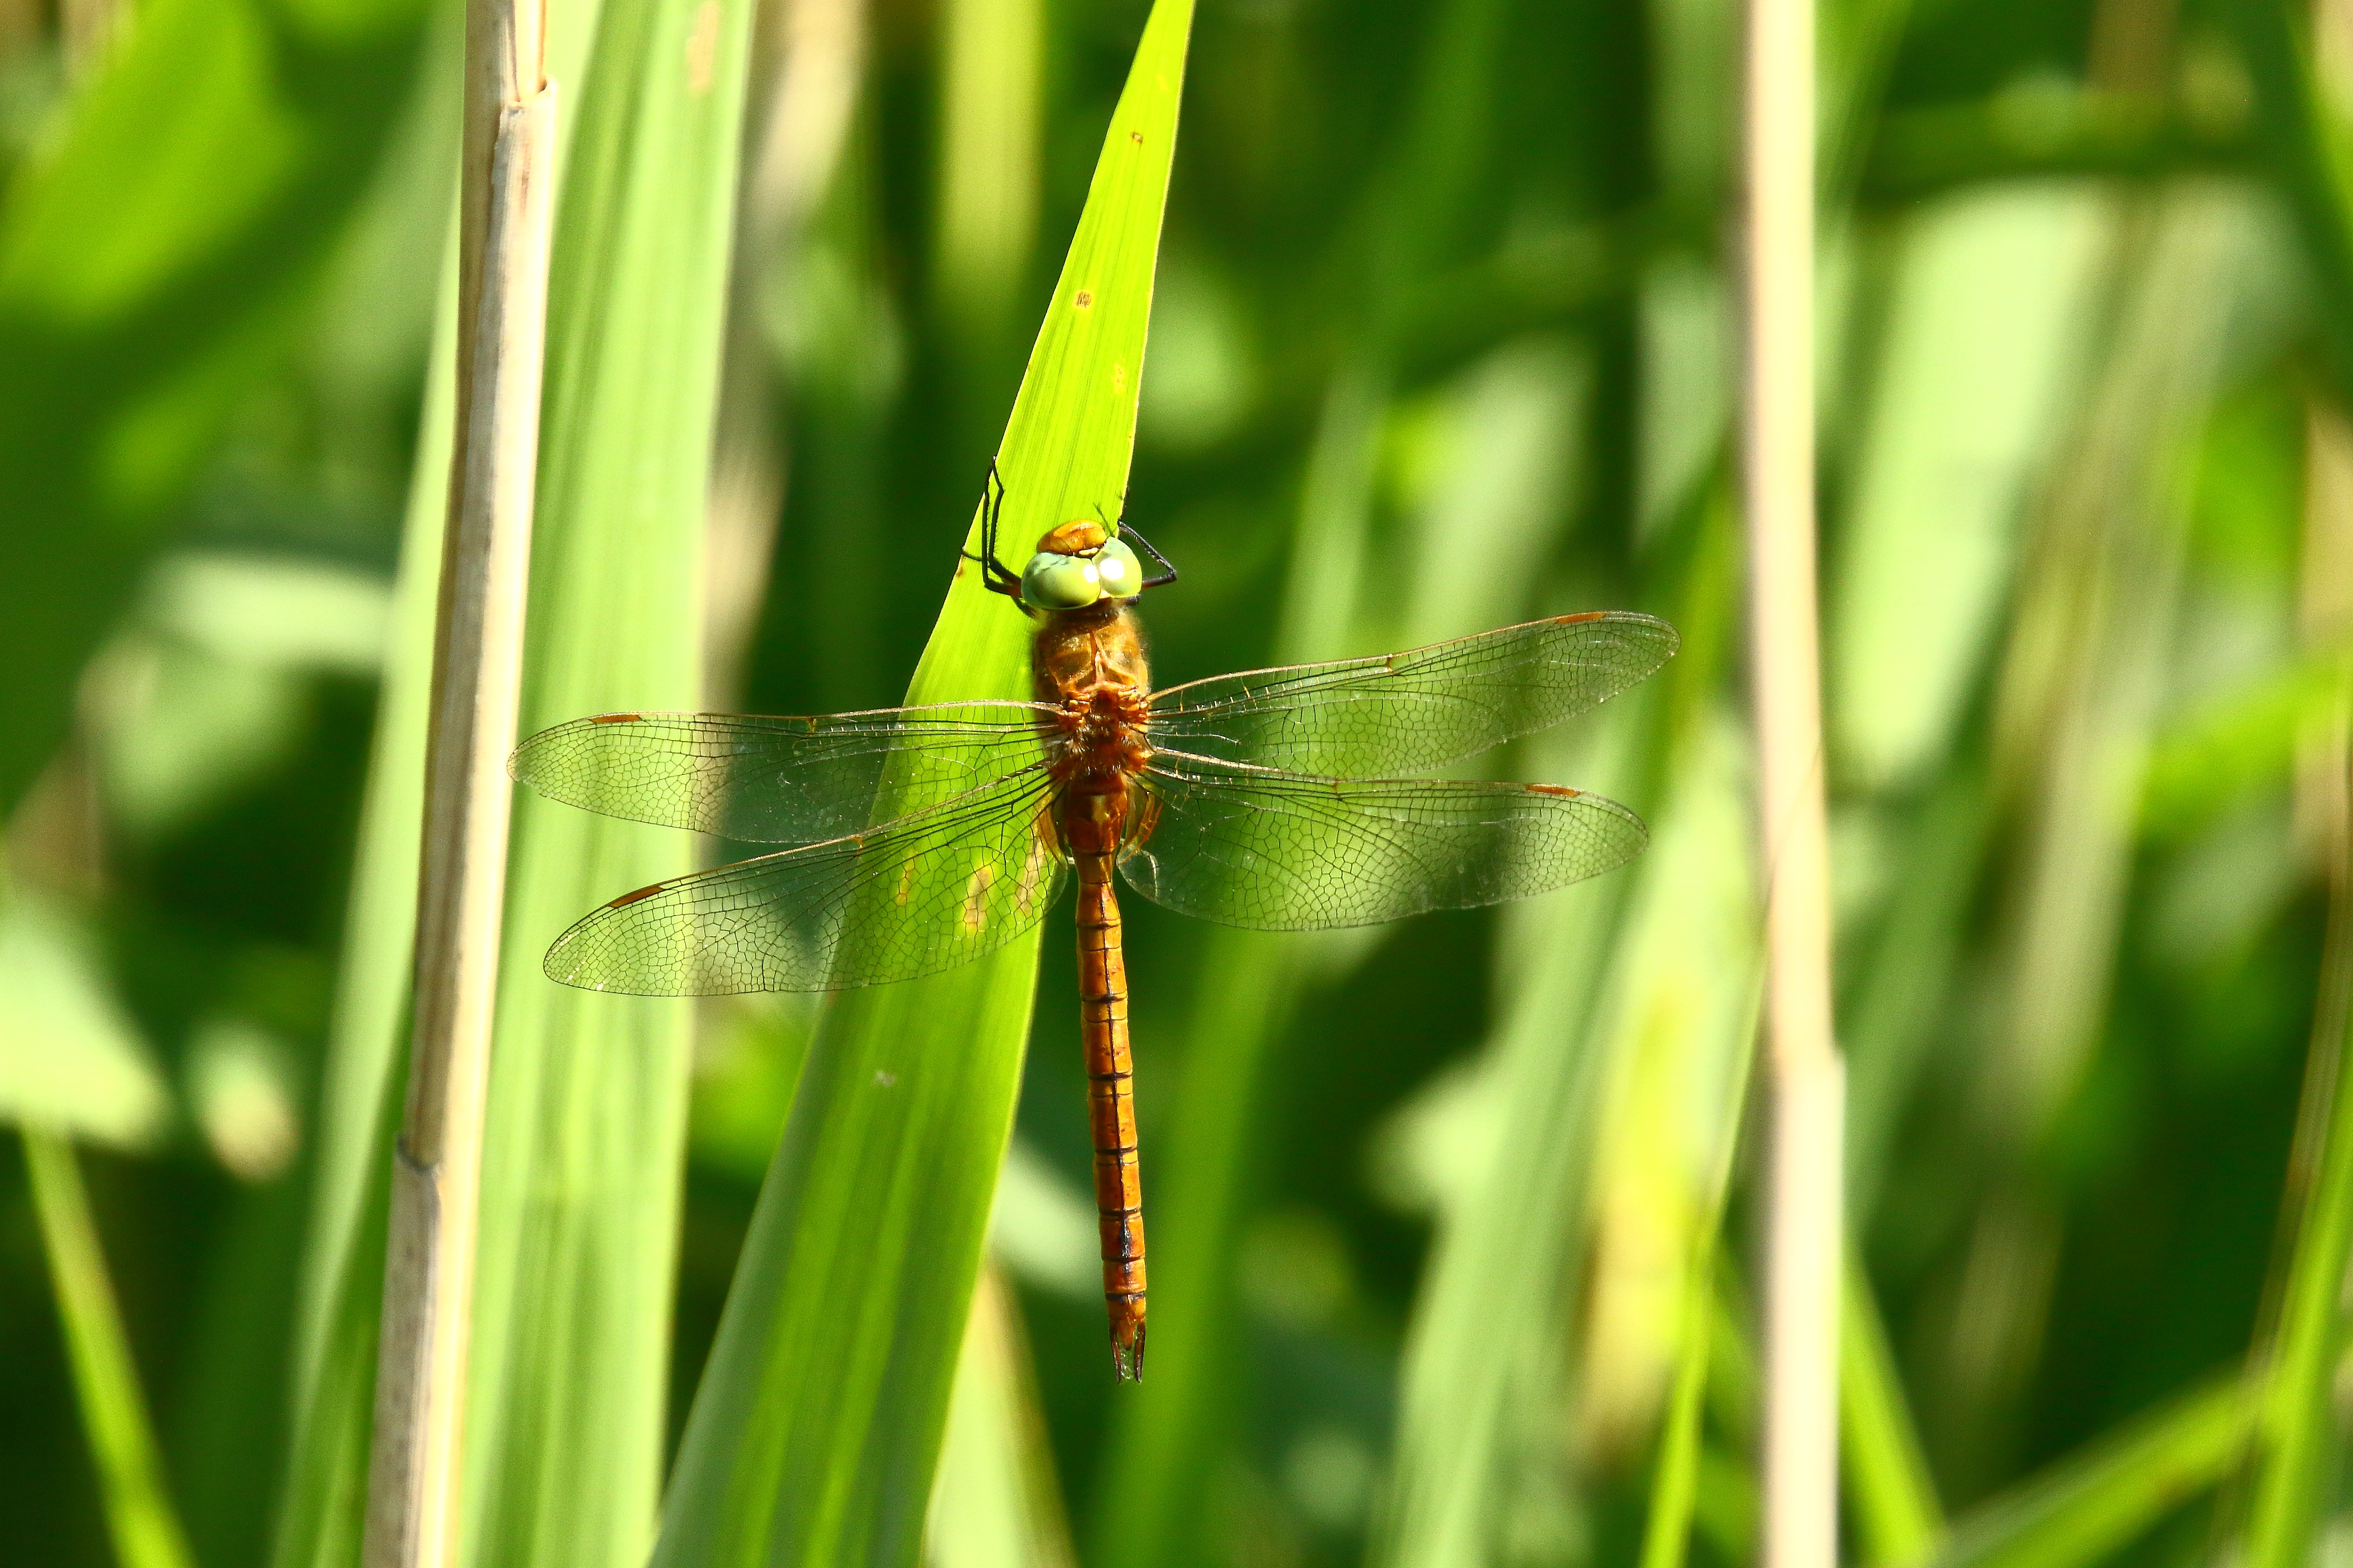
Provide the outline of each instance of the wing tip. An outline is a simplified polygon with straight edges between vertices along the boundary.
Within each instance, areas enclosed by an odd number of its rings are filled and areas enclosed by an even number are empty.
[[[551,793],[533,771],[533,762],[544,749],[571,735],[600,726],[642,722],[646,716],[643,712],[597,714],[572,720],[541,729],[521,741],[508,755],[506,770],[510,780],[527,784],[551,798],[564,798]]]
[[[1672,625],[1663,618],[1647,612],[1632,610],[1595,610],[1558,616],[1550,618],[1549,624],[1562,626],[1586,625],[1605,622],[1626,627],[1641,627],[1654,634],[1663,634],[1662,638],[1669,657],[1680,648],[1680,634]]]

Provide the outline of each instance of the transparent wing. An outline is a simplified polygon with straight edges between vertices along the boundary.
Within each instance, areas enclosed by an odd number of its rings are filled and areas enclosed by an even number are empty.
[[[1240,769],[1163,753],[1145,773],[1146,827],[1121,862],[1124,878],[1142,896],[1177,910],[1223,924],[1264,930],[1303,930],[1369,924],[1433,910],[1486,905],[1539,893],[1623,865],[1645,847],[1648,831],[1631,811],[1604,797],[1549,785],[1417,780],[1355,781]]]
[[[1150,733],[1154,745],[1235,763],[1358,779],[1418,772],[1467,756],[1588,710],[1655,671],[1676,651],[1679,638],[1667,623],[1635,612],[1597,612],[1534,622],[1393,655],[1214,677],[1162,690],[1153,696]]]
[[[552,946],[542,966],[550,978],[586,989],[661,995],[837,990],[909,979],[962,964],[996,949],[1038,922],[1058,892],[1064,868],[1048,811],[1053,787],[1043,764],[861,834],[771,855],[639,889],[614,900],[575,924]]]
[[[1036,723],[1042,710],[1030,703],[978,701],[802,718],[627,712],[576,720],[540,732],[524,741],[510,760],[510,773],[548,797],[611,816],[700,830],[749,842],[812,844],[858,832],[869,825],[887,763],[918,802],[934,802],[979,787],[1036,762],[1041,752]]]

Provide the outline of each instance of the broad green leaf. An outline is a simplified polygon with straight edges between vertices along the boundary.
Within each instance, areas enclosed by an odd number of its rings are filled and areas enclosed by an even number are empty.
[[[13,561],[0,585],[0,663],[9,670],[8,722],[0,725],[0,808],[12,805],[66,734],[77,675],[129,599],[141,568],[177,516],[228,412],[266,369],[385,145],[418,57],[427,6],[420,0],[364,0],[343,6],[246,0],[152,0],[117,56],[77,100],[48,153],[11,183],[0,216],[0,471],[7,475]]]
[[[678,1459],[655,1561],[665,1568],[779,1563],[913,1563],[997,1168],[1007,1143],[1036,979],[1036,931],[975,963],[926,980],[846,994],[832,1000],[811,1045],[785,1136],[771,1165]],[[1118,514],[1128,472],[1150,300],[1191,16],[1189,0],[1158,0],[1146,26],[997,458],[1006,489],[1005,546],[1017,568],[1038,534],[1068,518]],[[907,694],[910,702],[1026,695],[1028,624],[966,564],[959,570]]]

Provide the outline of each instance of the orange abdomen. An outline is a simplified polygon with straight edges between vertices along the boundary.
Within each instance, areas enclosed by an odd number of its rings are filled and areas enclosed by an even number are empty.
[[[1113,865],[1127,804],[1124,782],[1117,781],[1109,791],[1075,788],[1064,796],[1064,834],[1078,872],[1077,934],[1083,1046],[1087,1070],[1103,1286],[1116,1373],[1123,1378],[1139,1377],[1145,1344],[1146,1305],[1145,1249],[1120,911],[1112,882]]]

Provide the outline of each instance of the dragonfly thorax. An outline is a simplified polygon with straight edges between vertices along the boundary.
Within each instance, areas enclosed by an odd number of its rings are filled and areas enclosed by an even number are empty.
[[[1063,779],[1129,774],[1142,769],[1150,754],[1145,737],[1145,711],[1141,694],[1113,687],[1099,687],[1065,705],[1060,715],[1060,734],[1054,745],[1056,772]]]
[[[1044,618],[1032,645],[1033,696],[1039,702],[1065,709],[1101,688],[1121,689],[1134,693],[1139,701],[1149,689],[1148,661],[1140,626],[1124,603],[1106,600],[1086,606],[1058,611]]]
[[[1052,614],[1039,629],[1033,646],[1033,690],[1036,700],[1057,710],[1054,735],[1050,739],[1058,774],[1064,778],[1126,773],[1141,766],[1147,753],[1144,735],[1149,685],[1148,665],[1139,626],[1124,605],[1106,603]]]

